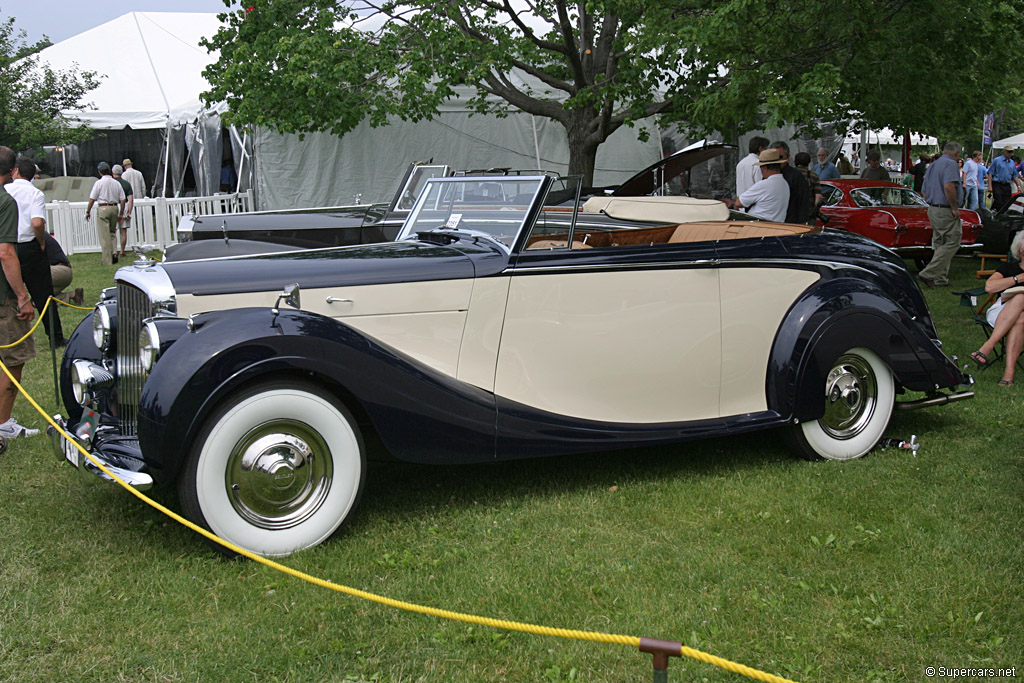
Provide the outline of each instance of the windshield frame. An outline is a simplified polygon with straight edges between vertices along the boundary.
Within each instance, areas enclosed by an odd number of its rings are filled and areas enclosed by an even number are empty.
[[[460,232],[486,236],[510,253],[517,247],[519,242],[532,228],[542,204],[541,198],[546,197],[553,178],[542,172],[532,175],[460,175],[427,179],[413,207],[405,220],[396,240],[413,239],[420,232],[444,231],[456,234]],[[452,212],[460,184],[465,187],[509,182],[514,183],[536,183],[527,203],[519,204],[515,207],[523,210],[522,217],[514,231],[500,234],[471,228],[462,224],[468,212],[472,211],[472,206],[461,205],[462,213]],[[426,229],[418,223],[431,203],[435,204],[434,210],[445,213],[439,223],[431,219],[432,228]],[[480,213],[497,211],[503,209],[488,207]]]

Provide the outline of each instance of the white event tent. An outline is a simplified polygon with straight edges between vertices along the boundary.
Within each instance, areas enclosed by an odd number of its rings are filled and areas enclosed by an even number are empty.
[[[372,128],[365,122],[341,138],[329,134],[281,135],[262,128],[247,133],[229,129],[231,149],[241,189],[254,188],[260,208],[290,208],[388,200],[409,162],[430,160],[457,168],[472,169],[501,167],[566,171],[569,151],[563,127],[553,121],[517,111],[506,117],[472,114],[466,104],[472,92],[461,88],[432,121],[408,122],[396,120],[386,127]],[[146,173],[147,183],[162,195],[163,175],[179,194],[187,157],[194,175],[197,195],[212,195],[219,186],[224,131],[220,119],[224,107],[204,107],[198,96],[210,87],[201,72],[217,58],[199,43],[216,32],[220,22],[215,14],[168,12],[133,12],[42,50],[39,58],[58,70],[76,66],[100,74],[102,85],[85,96],[92,108],[68,112],[97,130],[122,131],[126,129],[159,132],[165,164]],[[620,128],[599,150],[594,182],[598,185],[619,183],[661,157],[660,135],[649,123]],[[104,159],[115,163],[121,159],[112,149]],[[649,139],[641,142],[640,132],[646,129]],[[519,85],[530,88],[525,78]]]
[[[190,159],[198,188],[202,194],[211,189],[220,177],[221,131],[218,108],[207,108],[200,102],[199,95],[210,87],[201,72],[217,58],[199,43],[205,37],[212,37],[220,26],[216,14],[175,12],[132,12],[53,45],[40,52],[39,59],[56,69],[76,68],[97,73],[101,85],[84,96],[88,108],[64,112],[99,131],[151,131],[160,136],[162,150],[161,159],[150,162],[144,170],[148,185],[162,194],[165,188],[179,185],[184,174],[185,149],[191,150]],[[112,148],[104,160],[116,164],[124,153]]]
[[[991,144],[994,149],[1001,149],[1006,146],[1010,146],[1015,149],[1019,149],[1024,146],[1024,133],[1022,133],[995,141]]]
[[[194,120],[203,109],[197,97],[210,86],[200,72],[217,57],[198,44],[203,37],[213,37],[220,24],[215,14],[170,12],[132,12],[48,47],[40,53],[40,58],[55,68],[67,68],[75,63],[83,70],[96,71],[102,83],[85,97],[94,108],[69,112],[95,129],[118,129],[126,126],[136,129],[162,129],[169,123],[185,123]]]

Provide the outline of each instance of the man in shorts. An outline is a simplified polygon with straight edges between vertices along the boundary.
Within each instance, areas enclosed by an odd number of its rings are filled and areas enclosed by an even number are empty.
[[[35,348],[32,336],[28,334],[35,313],[29,293],[22,279],[20,264],[16,247],[18,240],[18,205],[5,189],[0,187],[0,346],[9,345],[28,335],[25,341],[11,348],[0,349],[0,359],[15,379],[20,383],[24,364],[35,357]],[[40,430],[27,428],[19,424],[12,416],[12,410],[18,391],[6,373],[0,372],[0,436],[4,442],[9,439],[38,435]],[[16,156],[10,148],[0,146],[0,186],[12,183]]]

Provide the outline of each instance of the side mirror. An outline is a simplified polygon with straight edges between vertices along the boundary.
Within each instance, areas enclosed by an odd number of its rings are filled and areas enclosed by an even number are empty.
[[[272,311],[274,321],[280,312],[279,307],[283,299],[288,306],[298,310],[301,309],[300,300],[300,287],[298,283],[293,283],[285,286],[283,290],[278,296]]]

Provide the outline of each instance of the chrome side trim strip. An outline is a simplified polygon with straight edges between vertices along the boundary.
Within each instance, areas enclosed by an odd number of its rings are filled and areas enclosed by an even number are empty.
[[[691,261],[678,261],[643,263],[619,263],[605,264],[599,263],[532,266],[518,266],[511,272],[522,273],[553,272],[577,270],[617,270],[675,268],[692,266],[705,267],[718,267],[738,265],[755,265],[760,267],[781,265],[786,266],[825,267],[834,271],[851,269],[873,274],[873,271],[858,265],[828,261],[793,259],[730,259],[724,262],[719,259],[703,259]]]

